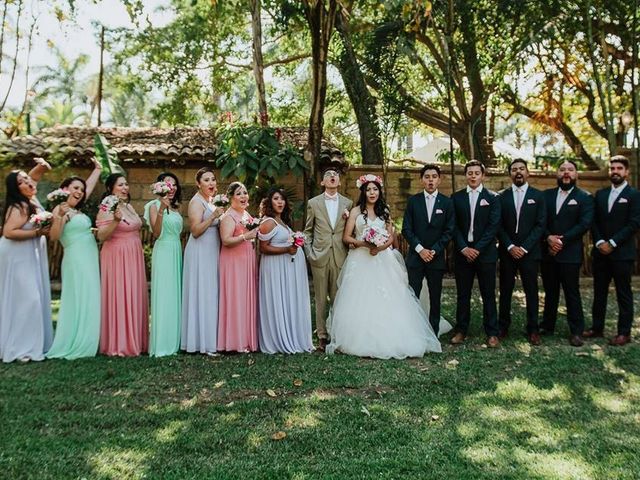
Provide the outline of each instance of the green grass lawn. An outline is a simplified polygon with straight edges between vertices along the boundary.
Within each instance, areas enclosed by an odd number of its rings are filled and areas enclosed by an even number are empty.
[[[0,365],[0,477],[5,478],[259,478],[292,479],[330,478],[493,479],[637,479],[640,475],[640,346],[636,342],[624,348],[608,347],[603,339],[576,350],[566,343],[566,321],[560,317],[558,337],[544,340],[544,346],[532,349],[517,332],[496,351],[484,349],[479,322],[479,305],[474,305],[474,340],[459,349],[446,345],[442,355],[431,354],[420,360],[384,361],[314,354],[289,356],[253,354],[213,357],[183,355],[160,359],[112,359],[101,357],[76,361],[48,361],[37,364]],[[454,310],[453,292],[447,289],[445,313],[450,319]],[[515,326],[522,325],[522,306],[515,305]],[[640,295],[636,295],[636,308],[640,311]]]

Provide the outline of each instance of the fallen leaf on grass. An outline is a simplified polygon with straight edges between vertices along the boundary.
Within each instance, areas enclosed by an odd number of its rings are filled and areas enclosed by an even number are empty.
[[[255,364],[255,359],[251,358],[250,358],[247,363],[248,363],[249,367],[250,366]]]
[[[293,385],[297,387],[299,387],[303,385],[303,381],[300,379],[296,379],[293,381]]]
[[[278,431],[271,436],[272,440],[277,441],[279,441],[285,439],[287,435],[286,432],[282,431]]]
[[[436,421],[440,419],[439,415],[432,415],[431,417],[431,421]]]
[[[591,349],[596,350],[602,350],[602,347],[600,345],[594,344],[592,346],[591,344]]]
[[[232,401],[228,403],[224,406],[228,407],[232,407],[234,404],[234,402]]]
[[[362,406],[360,410],[360,411],[368,416],[371,416],[371,414],[368,409],[364,406]]]
[[[216,388],[216,389],[221,387],[227,382],[223,381],[219,381],[214,384],[214,388]]]
[[[590,355],[588,352],[576,352],[575,355],[578,356],[582,356],[586,357]]]
[[[447,365],[455,368],[459,363],[459,361],[455,359],[448,361],[447,364]]]
[[[267,389],[266,392],[267,395],[271,397],[275,397],[277,396],[276,392],[272,389]]]
[[[242,375],[238,374],[232,374],[231,377],[234,378],[238,378]]]

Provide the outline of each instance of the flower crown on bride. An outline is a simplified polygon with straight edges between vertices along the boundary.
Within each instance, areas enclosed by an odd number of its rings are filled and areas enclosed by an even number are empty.
[[[371,174],[367,174],[359,177],[356,181],[356,187],[360,190],[361,186],[367,183],[372,182],[378,183],[381,186],[383,186],[383,182],[381,178],[379,176]]]

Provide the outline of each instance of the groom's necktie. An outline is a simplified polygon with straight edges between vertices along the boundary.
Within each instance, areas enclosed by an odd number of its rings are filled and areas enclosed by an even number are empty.
[[[434,200],[433,195],[427,194],[426,197],[426,201],[427,211],[428,221],[431,222],[432,214],[433,214]]]
[[[518,233],[519,229],[519,221],[521,210],[522,205],[524,197],[524,190],[521,188],[516,188],[516,202],[515,206],[516,212],[516,226],[515,233]]]
[[[474,222],[475,212],[478,196],[478,191],[468,188],[468,192],[470,205],[470,224],[467,239],[470,243],[474,241]]]
[[[608,199],[608,212],[611,212],[613,206],[620,192],[616,187],[616,189],[612,188]]]

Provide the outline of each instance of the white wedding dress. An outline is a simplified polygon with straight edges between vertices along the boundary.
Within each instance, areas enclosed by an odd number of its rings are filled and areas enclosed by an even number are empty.
[[[392,358],[421,357],[427,352],[441,352],[441,346],[429,322],[425,311],[409,286],[404,263],[397,258],[395,252],[389,248],[374,256],[370,255],[368,248],[360,247],[350,251],[342,268],[338,283],[338,291],[330,317],[330,330],[331,342],[327,347],[327,352],[332,353],[336,351],[357,356],[387,359]],[[381,228],[385,225],[381,219],[365,220],[364,215],[358,215],[355,225],[356,237],[360,240],[367,225],[378,224]]]

